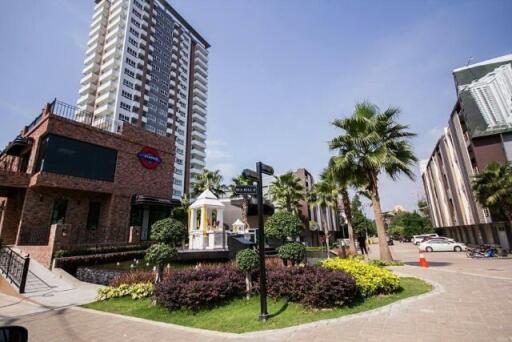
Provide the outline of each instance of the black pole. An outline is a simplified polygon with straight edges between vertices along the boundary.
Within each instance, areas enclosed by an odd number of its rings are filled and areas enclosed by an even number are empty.
[[[265,245],[263,207],[263,200],[262,167],[262,163],[258,162],[256,165],[256,169],[258,177],[257,188],[258,210],[258,242],[260,267],[259,271],[260,271],[259,285],[260,289],[260,315],[259,319],[265,322],[268,318],[267,303],[267,287],[266,278],[265,255]]]

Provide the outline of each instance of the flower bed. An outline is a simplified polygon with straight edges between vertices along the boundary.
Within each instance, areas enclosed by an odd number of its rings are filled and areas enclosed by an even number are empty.
[[[367,297],[379,294],[388,294],[397,291],[400,287],[400,278],[390,271],[374,265],[367,264],[366,262],[355,259],[348,259],[332,258],[320,262],[321,266],[326,268],[342,270],[352,275],[355,279],[358,290],[363,297]]]

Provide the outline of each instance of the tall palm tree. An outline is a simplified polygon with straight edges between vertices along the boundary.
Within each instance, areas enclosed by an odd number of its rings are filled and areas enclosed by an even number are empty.
[[[251,185],[254,183],[246,177],[242,174],[232,179],[232,183],[230,186],[231,197],[239,197],[239,195],[235,194],[235,187],[238,186]],[[241,196],[241,211],[242,211],[241,215],[242,221],[245,225],[245,228],[250,228],[248,220],[249,197],[246,193]]]
[[[327,253],[327,258],[331,257],[330,256],[330,251],[329,234],[326,213],[327,209],[335,208],[337,205],[335,193],[335,187],[333,183],[326,181],[320,181],[315,184],[313,190],[315,199],[314,204],[320,206],[320,213],[322,224],[324,231],[326,241]]]
[[[379,241],[380,257],[384,260],[393,260],[387,242],[384,221],[382,215],[378,185],[380,175],[384,172],[394,180],[402,173],[414,180],[414,175],[412,169],[417,161],[409,141],[415,134],[408,131],[408,126],[397,123],[397,118],[400,112],[398,108],[391,107],[381,113],[376,105],[366,102],[356,104],[353,115],[347,118],[334,120],[333,125],[343,130],[343,134],[332,139],[329,147],[338,151],[338,156],[334,157],[337,166],[344,168],[354,165],[363,171],[372,202]]]
[[[220,197],[226,193],[226,186],[222,184],[223,178],[219,170],[211,171],[205,168],[201,173],[196,176],[196,181],[193,185],[192,196],[196,197],[206,190],[210,190],[215,196]]]
[[[300,179],[290,171],[280,176],[275,176],[275,180],[270,186],[268,194],[271,200],[275,203],[278,208],[283,209],[289,212],[298,213],[300,204],[301,201],[305,199],[305,190]]]
[[[491,163],[482,171],[474,177],[472,187],[478,202],[485,207],[502,213],[512,225],[512,164],[508,163],[501,165],[497,163]]]

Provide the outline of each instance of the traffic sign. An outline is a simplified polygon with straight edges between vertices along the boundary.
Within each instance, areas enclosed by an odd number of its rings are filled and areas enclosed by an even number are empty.
[[[255,195],[257,192],[257,187],[254,185],[245,185],[243,186],[236,186],[234,190],[236,194],[243,195]]]

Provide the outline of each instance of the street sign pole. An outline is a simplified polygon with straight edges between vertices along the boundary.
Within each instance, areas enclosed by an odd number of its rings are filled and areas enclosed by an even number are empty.
[[[268,318],[267,301],[267,287],[266,276],[265,253],[265,240],[264,229],[263,196],[262,163],[258,162],[256,165],[256,170],[258,178],[257,187],[257,195],[258,217],[258,241],[260,268],[259,267],[260,274],[259,278],[260,294],[260,315],[259,319],[265,322]]]

